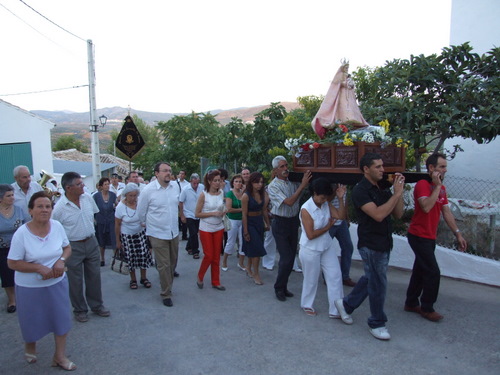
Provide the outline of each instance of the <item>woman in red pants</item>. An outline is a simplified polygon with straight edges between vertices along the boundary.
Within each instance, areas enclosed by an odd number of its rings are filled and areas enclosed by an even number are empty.
[[[220,284],[220,250],[222,246],[224,229],[223,218],[225,214],[224,193],[221,188],[221,179],[219,170],[212,170],[205,175],[204,180],[205,189],[201,194],[198,199],[195,212],[195,216],[200,219],[199,232],[203,250],[204,256],[199,269],[197,283],[198,288],[202,289],[204,276],[208,268],[211,267],[211,280],[213,288],[223,291],[226,288]]]

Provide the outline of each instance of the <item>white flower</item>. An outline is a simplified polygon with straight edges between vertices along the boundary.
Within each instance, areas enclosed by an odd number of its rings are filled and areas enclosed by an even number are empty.
[[[364,142],[370,143],[374,143],[375,140],[373,134],[368,132],[364,134],[361,140]]]

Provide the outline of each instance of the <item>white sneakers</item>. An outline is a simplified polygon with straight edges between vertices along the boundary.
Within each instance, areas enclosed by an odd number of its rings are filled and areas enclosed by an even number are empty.
[[[353,320],[352,318],[346,311],[343,304],[343,299],[338,299],[334,301],[334,303],[339,313],[341,318],[344,323],[349,325],[353,324]]]
[[[353,324],[353,320],[350,314],[349,315],[346,311],[343,303],[343,299],[336,299],[334,303],[340,315],[341,320],[346,324],[350,325]],[[373,328],[369,328],[369,332],[376,338],[380,340],[390,340],[391,337],[386,327],[384,325],[383,327]],[[333,319],[338,317],[334,315],[328,316]]]
[[[384,325],[383,327],[373,328],[369,328],[369,332],[376,338],[380,340],[389,340],[391,337],[386,327]]]

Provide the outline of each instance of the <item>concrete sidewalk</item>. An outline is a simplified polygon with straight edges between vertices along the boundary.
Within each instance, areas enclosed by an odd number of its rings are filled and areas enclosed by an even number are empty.
[[[354,324],[350,326],[328,318],[326,287],[320,282],[315,307],[319,315],[308,317],[300,308],[301,274],[292,272],[289,288],[296,296],[280,303],[275,297],[273,286],[277,271],[260,270],[265,285],[259,287],[236,266],[236,256],[229,257],[229,270],[221,275],[222,284],[228,289],[223,292],[211,288],[209,272],[205,279],[205,289],[198,289],[195,282],[200,260],[195,260],[184,251],[185,241],[180,244],[178,271],[181,276],[174,281],[173,307],[164,307],[159,294],[158,274],[155,269],[149,270],[148,277],[154,286],[150,289],[129,290],[129,277],[112,272],[109,268],[109,259],[102,271],[104,302],[113,314],[108,319],[89,314],[90,320],[86,323],[75,322],[69,335],[67,353],[78,366],[77,374],[173,374],[182,375],[205,374],[308,374],[473,374],[477,375],[498,374],[500,366],[500,289],[482,285],[442,278],[440,293],[436,309],[446,317],[439,323],[432,323],[415,314],[404,312],[403,307],[410,272],[391,268],[388,274],[389,283],[386,310],[389,320],[387,326],[393,338],[387,342],[378,341],[369,334],[366,322],[369,312],[368,300],[353,314]],[[50,374],[62,371],[50,367],[54,346],[52,336],[47,336],[38,343],[38,363],[29,366],[23,359],[23,343],[16,316],[5,312],[6,298],[3,291],[0,297],[1,354],[0,374]],[[351,276],[356,281],[362,274],[362,263],[353,261]],[[346,294],[352,289],[344,287]],[[108,260],[112,251],[107,250]]]

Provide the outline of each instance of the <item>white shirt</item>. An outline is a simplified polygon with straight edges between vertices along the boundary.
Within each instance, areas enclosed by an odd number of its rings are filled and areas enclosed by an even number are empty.
[[[14,204],[22,208],[24,213],[28,214],[28,204],[30,199],[33,194],[39,191],[43,191],[44,190],[38,183],[31,181],[28,190],[26,194],[24,192],[20,187],[16,181],[10,185],[13,187],[15,200]]]
[[[137,209],[141,223],[146,224],[146,234],[159,239],[168,240],[176,238],[179,233],[178,223],[179,211],[178,206],[180,193],[176,181],[171,181],[166,188],[162,187],[156,179],[145,187],[139,196]]]
[[[223,212],[225,209],[224,198],[224,194],[223,190],[219,190],[219,193],[216,195],[212,195],[205,191],[203,192],[205,199],[204,204],[202,208],[202,212],[212,212],[219,211]],[[201,218],[200,223],[199,230],[206,232],[216,232],[222,229],[224,229],[223,218],[218,216],[209,216],[211,217]]]
[[[50,220],[50,230],[48,234],[44,239],[32,234],[26,224],[20,227],[15,233],[12,240],[8,258],[12,260],[23,260],[27,262],[40,264],[50,268],[52,268],[55,263],[62,255],[63,251],[63,247],[69,245],[69,241],[61,224],[55,220]],[[63,279],[65,274],[58,278],[54,278],[46,280],[42,280],[39,273],[30,273],[15,271],[15,283],[20,286],[27,287],[45,287],[53,285],[57,283]]]
[[[178,179],[177,178],[177,182],[181,189],[181,191],[186,187],[191,184],[190,183],[190,182],[186,180],[181,181]]]
[[[62,196],[55,206],[52,215],[52,219],[59,221],[63,226],[70,241],[78,241],[83,240],[95,234],[94,221],[94,214],[100,212],[94,200],[90,194],[85,193],[79,196],[80,207],[79,207],[67,199],[66,195]]]
[[[141,224],[137,211],[131,208],[126,206],[123,202],[120,202],[116,208],[115,213],[115,217],[122,220],[121,223],[121,233],[129,235],[140,233],[144,228]]]
[[[314,230],[324,228],[327,224],[331,216],[328,202],[326,202],[319,208],[314,202],[312,196],[302,205],[301,210],[306,210],[310,215],[314,223],[313,228]],[[328,230],[320,236],[311,240],[307,237],[302,220],[302,215],[300,214],[301,229],[300,244],[301,248],[306,247],[310,249],[322,252],[330,248],[332,241]]]
[[[204,185],[200,183],[198,186],[196,191],[192,188],[191,184],[182,189],[180,196],[179,201],[183,203],[183,212],[186,218],[194,219],[199,220],[195,216],[195,211],[197,202],[200,195],[204,189]]]

